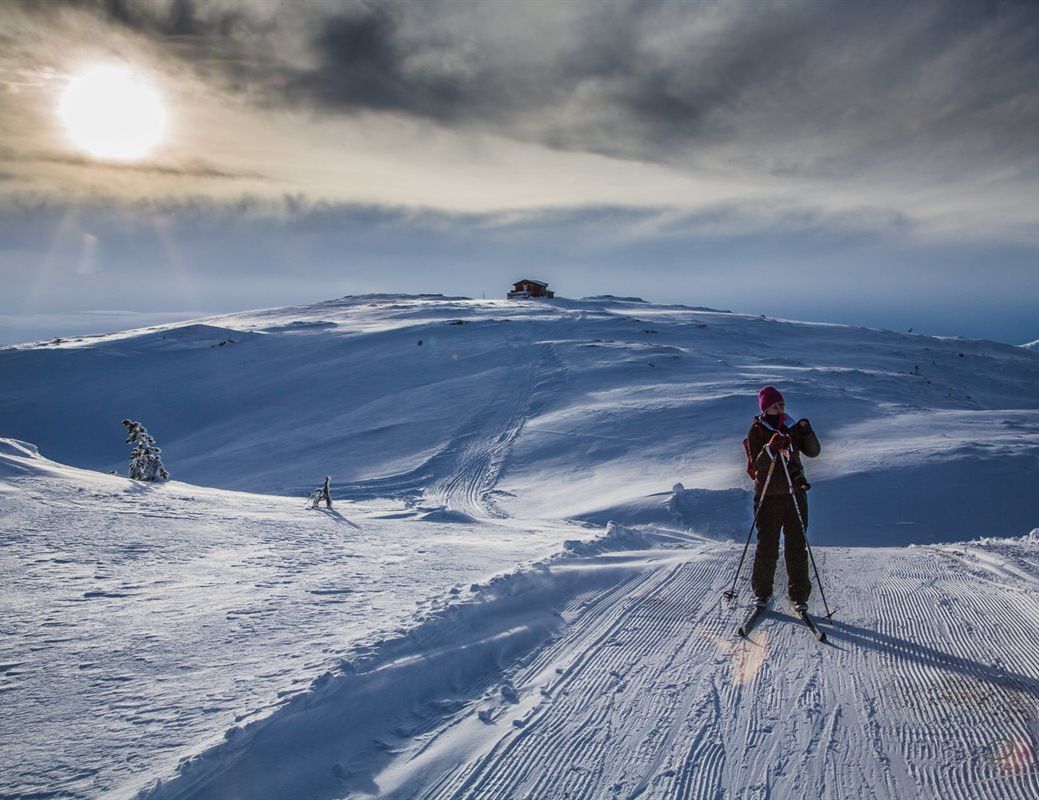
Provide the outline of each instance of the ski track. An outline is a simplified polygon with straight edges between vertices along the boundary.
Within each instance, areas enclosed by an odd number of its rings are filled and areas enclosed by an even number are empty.
[[[891,688],[906,706],[918,711],[921,721],[904,725],[896,735],[911,764],[910,773],[928,795],[955,798],[1039,797],[1039,778],[1034,765],[1036,715],[1039,710],[1039,658],[1035,655],[1035,622],[1039,609],[1034,592],[1024,594],[1006,587],[979,592],[976,587],[942,579],[949,574],[947,558],[939,551],[931,560],[900,558],[879,598],[885,623],[879,630],[894,639],[912,630],[914,644],[901,646],[912,655],[904,669],[893,673]],[[1031,769],[1016,770],[1015,755],[1025,748],[1033,754]],[[999,721],[1001,730],[993,730],[993,716]],[[934,624],[912,624],[930,617]],[[937,730],[945,735],[939,739],[931,733]],[[973,636],[984,630],[984,637]]]
[[[512,444],[521,432],[526,420],[537,375],[537,361],[517,358],[516,371],[507,373],[492,403],[481,409],[478,415],[465,426],[466,432],[455,440],[447,451],[455,454],[457,464],[445,478],[435,481],[425,493],[424,505],[436,505],[477,518],[504,518],[508,516],[495,507],[488,497],[496,484]]]
[[[522,432],[536,397],[542,403],[558,392],[566,368],[551,340],[535,341],[534,334],[559,329],[572,334],[575,325],[583,319],[583,312],[567,312],[557,321],[544,323],[532,332],[508,344],[512,359],[490,401],[479,409],[444,446],[419,466],[405,473],[351,483],[337,488],[337,495],[354,499],[385,497],[405,498],[420,510],[443,509],[464,514],[475,519],[505,519],[509,516],[494,504],[492,495],[504,468],[512,445]],[[537,358],[529,358],[526,352],[532,348],[538,352]]]
[[[580,597],[564,610],[569,631],[518,666],[509,678],[520,700],[484,712],[489,740],[460,765],[384,795],[439,800],[469,798],[879,798],[912,796],[931,798],[1033,798],[1039,795],[1039,770],[1036,763],[1039,658],[1035,649],[1037,604],[1034,588],[993,591],[958,579],[940,548],[856,551],[820,549],[820,567],[845,611],[833,622],[819,620],[832,643],[821,646],[782,602],[757,625],[749,641],[736,640],[732,632],[743,611],[718,600],[732,565],[732,550],[707,546],[596,597]],[[435,746],[436,735],[423,741],[421,753]],[[987,640],[971,636],[984,627]]]
[[[433,481],[424,494],[424,503],[463,513],[477,519],[505,519],[509,516],[494,503],[492,495],[506,464],[510,450],[530,417],[534,402],[545,403],[558,393],[565,380],[566,366],[556,351],[553,340],[536,340],[532,334],[520,337],[509,345],[514,357],[514,365],[506,374],[491,403],[484,407],[464,426],[463,430],[438,456],[457,462],[444,478]],[[584,312],[570,311],[563,314],[560,320],[541,325],[545,330],[571,337],[576,327],[584,318]],[[539,355],[530,359],[525,352],[534,348]]]

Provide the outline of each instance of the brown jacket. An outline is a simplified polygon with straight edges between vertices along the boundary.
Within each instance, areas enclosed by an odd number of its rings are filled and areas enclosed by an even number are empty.
[[[755,500],[760,498],[775,454],[770,452],[767,444],[775,432],[779,432],[788,435],[791,440],[790,456],[788,462],[790,478],[795,488],[803,492],[808,488],[800,458],[801,453],[810,458],[817,457],[821,451],[821,446],[814,432],[810,427],[806,429],[796,423],[788,427],[789,418],[778,426],[771,426],[762,416],[756,417],[747,435],[748,445],[757,473],[755,484]],[[790,494],[790,490],[781,463],[777,463],[768,486],[767,496]]]

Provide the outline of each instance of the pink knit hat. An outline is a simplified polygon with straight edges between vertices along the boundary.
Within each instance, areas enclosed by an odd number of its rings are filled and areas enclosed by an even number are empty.
[[[772,405],[778,402],[785,402],[781,393],[774,386],[768,385],[760,389],[758,393],[760,411],[763,413]]]

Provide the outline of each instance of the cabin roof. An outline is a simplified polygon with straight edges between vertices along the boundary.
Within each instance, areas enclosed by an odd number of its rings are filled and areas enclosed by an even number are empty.
[[[514,282],[514,285],[517,285],[521,283],[529,283],[537,285],[544,287],[548,286],[547,282],[542,281],[528,278],[524,278]]]

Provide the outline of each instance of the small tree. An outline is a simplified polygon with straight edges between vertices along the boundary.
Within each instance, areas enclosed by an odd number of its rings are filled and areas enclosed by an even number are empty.
[[[121,424],[126,428],[128,435],[125,443],[133,445],[129,465],[129,477],[135,480],[146,481],[167,480],[170,476],[160,460],[161,449],[155,445],[155,441],[142,424],[125,418]]]

